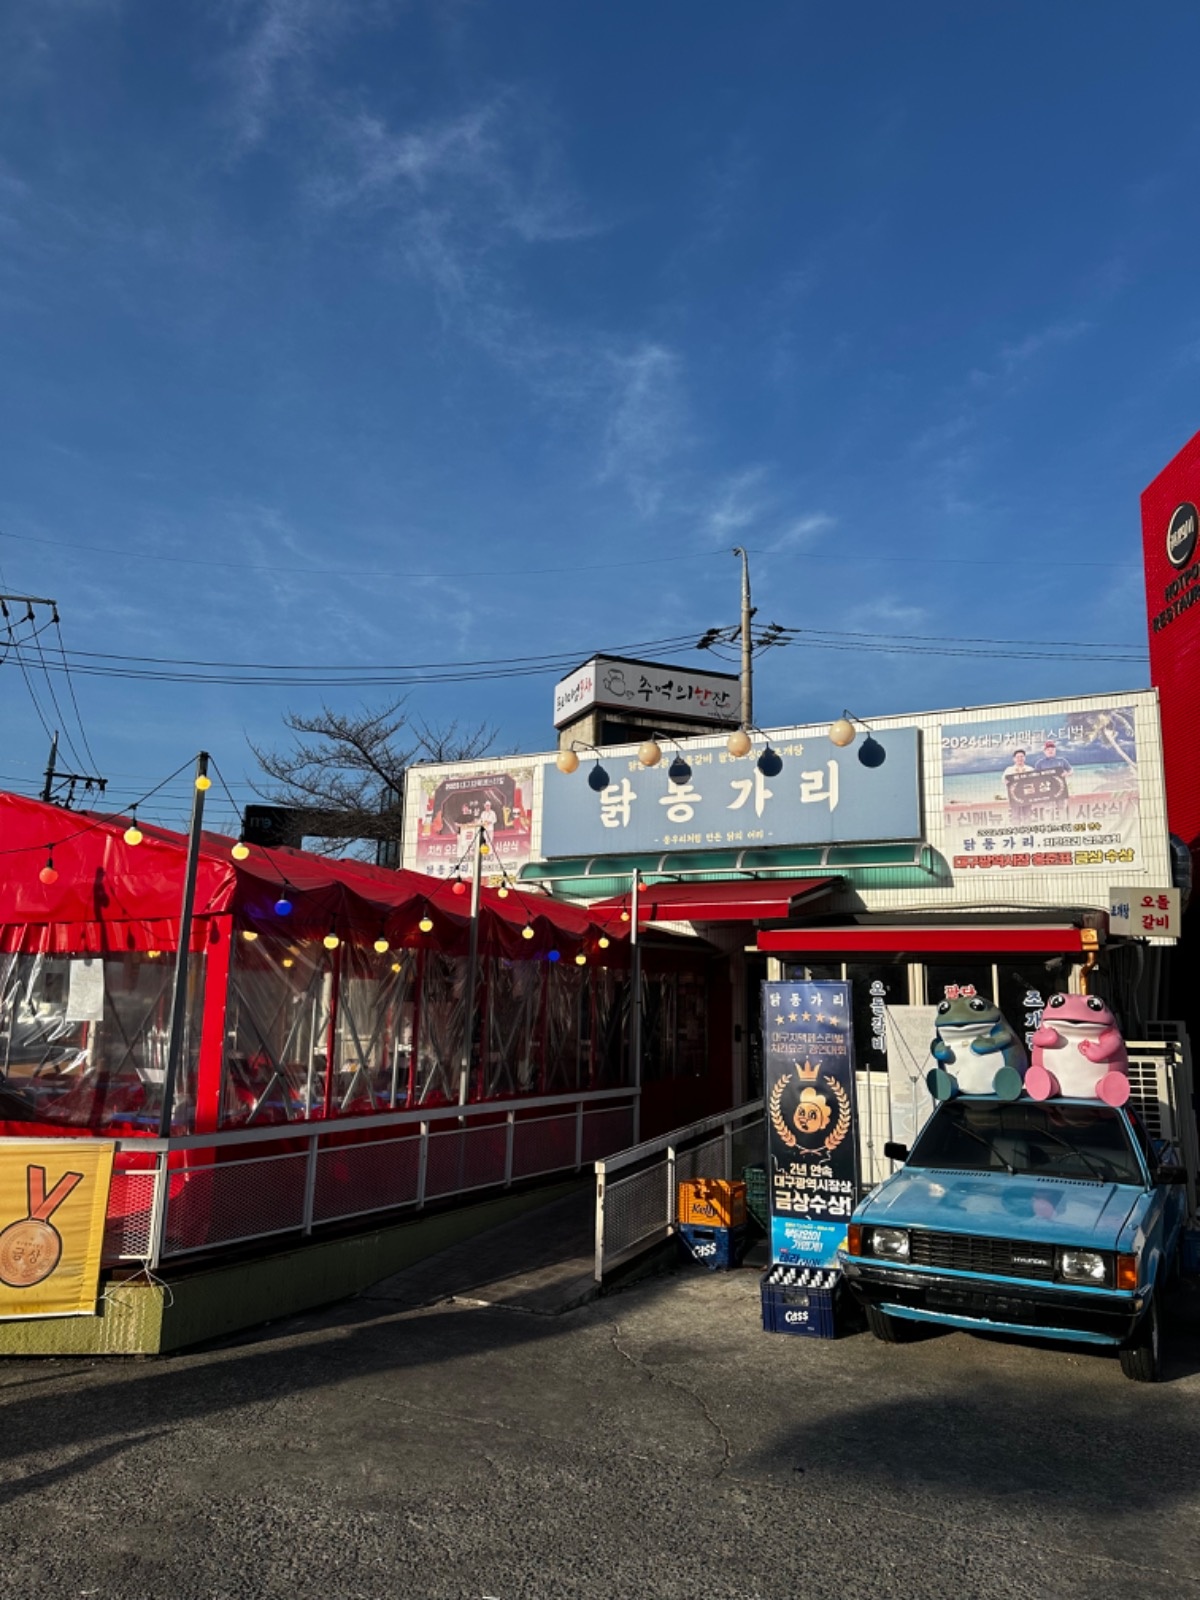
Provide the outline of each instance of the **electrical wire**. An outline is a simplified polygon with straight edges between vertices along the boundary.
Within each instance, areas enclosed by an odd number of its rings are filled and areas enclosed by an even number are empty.
[[[82,741],[90,763],[90,770],[94,773],[99,773],[99,766],[91,749],[86,730],[80,710],[72,677],[67,662],[65,647],[56,607],[52,619],[57,634],[59,652],[62,657],[68,688],[78,724]]]
[[[183,763],[163,780],[120,811],[93,814],[93,819],[81,827],[59,838],[39,844],[0,848],[0,856],[40,851],[49,852],[104,825],[112,825],[125,820],[128,812],[136,807],[140,808],[171,781],[188,768],[190,761]]]

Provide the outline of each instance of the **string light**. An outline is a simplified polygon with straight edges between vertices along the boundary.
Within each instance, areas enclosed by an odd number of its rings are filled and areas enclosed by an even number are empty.
[[[434,925],[432,920],[427,914],[420,919],[418,926],[421,931],[426,934],[432,931]]]
[[[49,886],[56,882],[59,875],[54,866],[52,852],[48,854],[46,865],[39,871],[39,878],[42,884]]]
[[[507,885],[502,884],[497,890],[498,898],[505,899],[509,897],[510,891]]]
[[[601,949],[607,949],[610,945],[610,939],[606,936],[601,936],[598,941],[598,947]]]
[[[148,950],[146,953],[148,960],[157,960],[161,955],[161,951],[157,950]]]
[[[125,843],[131,846],[138,846],[142,841],[144,836],[137,824],[137,808],[136,804],[130,807],[130,824],[123,834]]]
[[[522,937],[527,940],[532,940],[536,934],[532,924],[527,924],[522,930]]]
[[[332,928],[323,938],[323,944],[325,948],[331,951],[338,948],[340,941],[339,937]]]
[[[623,910],[620,915],[620,920],[627,923],[631,920],[630,913],[628,910]]]
[[[491,846],[486,842],[481,842],[479,848],[479,852],[481,856],[491,854]]]
[[[233,846],[231,850],[231,855],[234,860],[241,861],[247,859],[250,854],[249,846],[240,838]]]
[[[283,957],[281,964],[284,968],[291,968],[294,964],[294,959],[291,957]]]
[[[289,916],[293,909],[293,905],[285,890],[276,901],[274,905],[274,910],[276,914],[282,917]]]
[[[389,944],[387,939],[381,935],[374,943],[374,949],[376,953],[381,954],[387,953],[389,949]]]
[[[258,936],[257,931],[250,929],[244,929],[242,932],[242,938],[247,942],[253,942],[257,940]]]
[[[196,777],[195,782],[195,788],[199,791],[203,792],[208,790],[212,785],[212,780],[206,774],[201,774]]]
[[[392,972],[396,974],[400,973],[402,969],[402,964],[398,962],[393,962],[391,966]]]
[[[557,949],[552,949],[547,952],[547,960],[551,962],[558,962],[560,959],[560,953]]]
[[[574,957],[576,966],[585,966],[587,959],[584,953],[580,952]]]
[[[466,883],[460,878],[456,878],[452,887],[452,892],[456,895],[460,896],[466,893]]]

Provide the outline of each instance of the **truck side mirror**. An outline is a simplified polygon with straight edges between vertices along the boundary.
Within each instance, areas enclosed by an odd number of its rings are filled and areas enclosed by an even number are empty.
[[[1186,1170],[1184,1166],[1173,1164],[1160,1164],[1155,1175],[1155,1182],[1159,1185],[1167,1185],[1184,1184],[1186,1180]]]
[[[893,1141],[886,1141],[883,1146],[883,1153],[886,1158],[903,1163],[909,1158],[909,1147],[905,1144]]]

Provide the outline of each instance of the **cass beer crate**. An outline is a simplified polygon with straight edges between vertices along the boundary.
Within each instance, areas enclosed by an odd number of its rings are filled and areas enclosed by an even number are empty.
[[[747,1243],[747,1230],[745,1226],[729,1228],[719,1227],[704,1227],[680,1223],[677,1233],[683,1253],[712,1271],[728,1270],[739,1264]]]
[[[749,1165],[742,1170],[742,1178],[746,1186],[746,1205],[749,1218],[765,1233],[769,1233],[770,1225],[767,1170],[763,1165]]]
[[[764,1331],[828,1339],[836,1338],[835,1299],[840,1274],[837,1270],[776,1266],[761,1280],[762,1322]]]
[[[680,1224],[724,1228],[742,1227],[746,1221],[746,1187],[745,1182],[702,1178],[679,1182],[677,1200],[677,1219]]]

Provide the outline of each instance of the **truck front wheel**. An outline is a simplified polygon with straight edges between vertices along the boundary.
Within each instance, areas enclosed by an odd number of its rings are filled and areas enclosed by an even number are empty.
[[[1157,1382],[1161,1374],[1161,1318],[1158,1293],[1154,1293],[1133,1336],[1120,1350],[1121,1370],[1128,1379],[1141,1382]]]
[[[865,1309],[868,1327],[874,1337],[884,1343],[895,1344],[906,1342],[913,1337],[914,1325],[905,1319],[894,1318],[873,1305],[867,1305]]]

